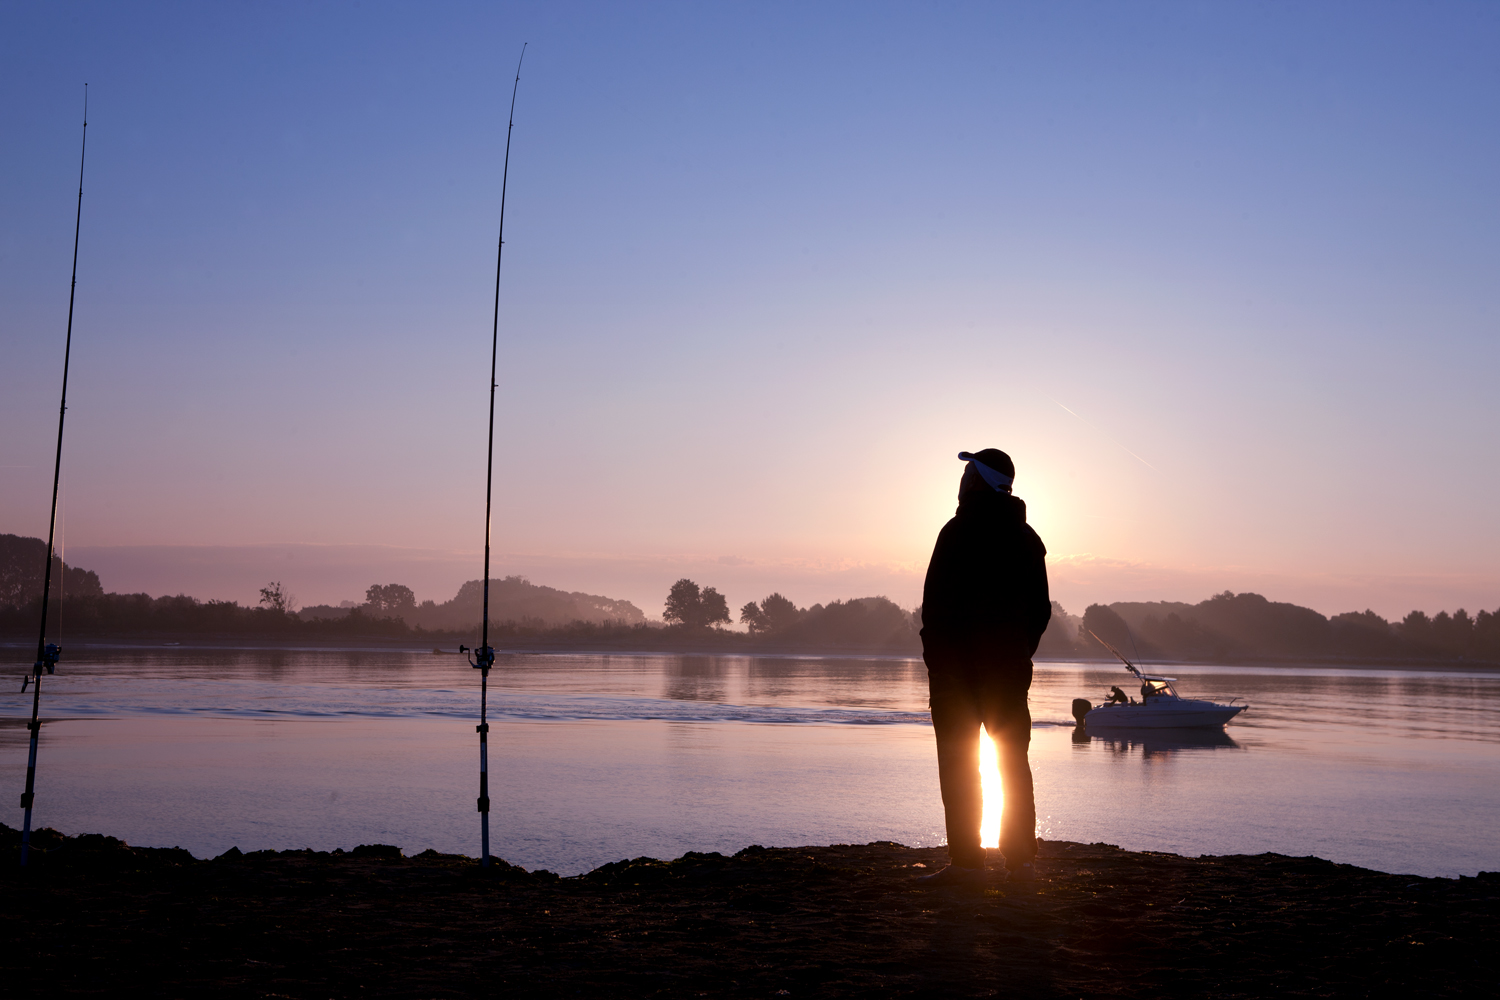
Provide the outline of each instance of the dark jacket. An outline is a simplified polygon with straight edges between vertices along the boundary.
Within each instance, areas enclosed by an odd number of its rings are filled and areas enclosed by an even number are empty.
[[[1047,549],[1027,522],[1025,502],[1009,494],[980,490],[962,494],[956,514],[939,533],[925,580],[922,610],[924,656],[930,668],[977,656],[986,662],[1028,664],[1052,615],[1044,558]]]

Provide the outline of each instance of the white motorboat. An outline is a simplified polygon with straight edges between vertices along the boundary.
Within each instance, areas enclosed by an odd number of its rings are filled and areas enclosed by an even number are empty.
[[[1175,678],[1143,673],[1110,644],[1093,635],[1122,661],[1130,672],[1141,681],[1141,698],[1138,702],[1115,687],[1112,699],[1096,706],[1085,699],[1074,699],[1073,714],[1077,722],[1088,730],[1117,729],[1152,729],[1220,727],[1246,709],[1248,705],[1226,705],[1208,701],[1182,698],[1174,689]]]

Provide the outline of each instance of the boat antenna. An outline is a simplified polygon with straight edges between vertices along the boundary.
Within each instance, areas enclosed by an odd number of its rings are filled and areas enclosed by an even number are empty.
[[[1135,665],[1129,660],[1114,646],[1099,636],[1091,630],[1087,630],[1089,634],[1102,644],[1114,655],[1123,662],[1129,671],[1138,678],[1142,678],[1142,675]]]
[[[49,529],[37,651],[31,674],[23,679],[22,693],[32,683],[33,702],[29,730],[29,751],[25,785],[20,804],[24,810],[21,844],[20,863],[23,867],[28,863],[40,724],[39,716],[41,681],[43,674],[53,674],[61,652],[59,645],[47,643],[48,611],[57,519],[63,435],[74,310],[86,147],[88,86],[85,82],[83,124],[78,199],[75,217],[75,238],[66,333],[64,362]]]
[[[528,42],[524,43],[514,79],[503,166],[492,331],[492,354],[489,391],[489,412],[486,478],[484,564],[481,643],[470,660],[471,666],[481,671],[481,702],[480,721],[477,727],[480,751],[479,790],[477,806],[481,819],[481,867],[488,868],[491,860],[490,849],[488,777],[487,772],[487,677],[495,659],[495,653],[488,640],[491,544],[491,524],[495,406],[497,384],[498,324],[501,267],[504,243],[503,234],[509,156],[520,70]],[[466,647],[460,646],[460,652],[467,652]]]

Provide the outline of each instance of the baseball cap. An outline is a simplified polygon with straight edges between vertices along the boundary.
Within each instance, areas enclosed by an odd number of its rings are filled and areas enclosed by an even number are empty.
[[[972,463],[988,485],[997,491],[1008,489],[1013,483],[1015,471],[1011,458],[1004,452],[998,449],[988,448],[975,453],[963,451],[957,455],[960,460]]]

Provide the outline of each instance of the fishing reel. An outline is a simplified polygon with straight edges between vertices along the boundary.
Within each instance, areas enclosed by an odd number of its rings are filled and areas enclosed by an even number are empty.
[[[493,666],[495,658],[494,648],[489,646],[474,649],[461,645],[458,652],[463,653],[473,652],[474,656],[468,658],[472,668],[486,670]]]
[[[61,649],[56,643],[49,643],[44,648],[41,658],[36,661],[33,666],[32,674],[23,677],[22,694],[26,691],[33,676],[38,677],[42,676],[44,669],[46,674],[50,675],[55,674],[55,668],[60,656]]]

